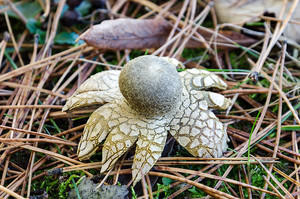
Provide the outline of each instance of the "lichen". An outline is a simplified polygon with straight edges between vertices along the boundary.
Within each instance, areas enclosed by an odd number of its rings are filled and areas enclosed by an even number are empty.
[[[107,185],[103,185],[99,188],[97,188],[97,184],[93,183],[90,179],[84,178],[77,187],[79,194],[80,195],[82,199],[122,199],[127,198],[129,191],[128,191],[126,186],[125,185],[121,186]],[[72,189],[69,193],[68,199],[76,199],[78,198],[75,189]]]

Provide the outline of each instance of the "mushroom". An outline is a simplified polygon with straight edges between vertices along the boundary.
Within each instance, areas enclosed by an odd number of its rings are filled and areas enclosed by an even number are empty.
[[[137,183],[143,175],[147,174],[159,158],[164,148],[168,132],[195,157],[220,157],[227,148],[227,137],[226,128],[209,108],[222,109],[227,109],[232,101],[219,94],[204,90],[211,89],[223,90],[227,87],[226,83],[214,74],[204,70],[190,69],[178,73],[175,68],[183,64],[172,58],[163,58],[150,55],[145,55],[133,59],[124,66],[121,72],[114,70],[101,72],[87,79],[70,98],[62,110],[69,111],[79,107],[94,104],[104,104],[91,115],[86,125],[78,147],[78,157],[82,160],[87,159],[95,153],[103,140],[102,161],[101,173],[110,170],[119,158],[131,147],[136,143],[136,149],[132,167],[133,186]]]
[[[119,80],[119,84],[120,90],[122,94],[130,106],[138,112],[142,114],[154,116],[158,115],[162,115],[169,112],[178,106],[182,92],[182,86],[181,82],[180,77],[175,67],[169,62],[165,60],[155,56],[141,56],[131,61],[124,66],[120,74]]]

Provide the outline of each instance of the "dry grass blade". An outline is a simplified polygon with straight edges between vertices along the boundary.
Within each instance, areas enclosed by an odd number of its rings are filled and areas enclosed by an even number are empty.
[[[260,163],[260,164],[262,167],[268,174],[272,179],[282,190],[283,191],[285,192],[286,196],[284,197],[289,198],[290,198],[292,199],[293,197],[288,190],[285,190],[287,189],[283,186],[281,184],[268,170],[264,165]]]
[[[200,189],[205,192],[211,196],[215,198],[222,198],[237,199],[237,198],[225,193],[209,187],[191,180],[189,180],[185,178],[172,175],[163,173],[155,172],[151,171],[150,170],[149,175],[153,175],[157,176],[164,177],[176,180],[190,184]]]
[[[4,143],[17,142],[41,142],[52,143],[68,145],[73,146],[77,146],[77,143],[67,142],[69,141],[55,140],[49,139],[43,138],[45,139],[35,138],[27,138],[29,139],[25,138],[0,138],[0,142]]]
[[[246,158],[241,158],[246,161],[234,160],[234,158],[228,158],[232,160],[233,161],[225,161],[227,160],[221,161],[184,161],[187,159],[198,159],[196,158],[184,158],[179,157],[181,158],[160,158],[156,164],[155,165],[167,166],[168,165],[207,165],[211,164],[212,165],[219,164],[240,165],[249,163],[246,160]],[[102,163],[98,162],[96,163],[86,163],[78,165],[69,166],[64,168],[63,171],[64,172],[72,171],[80,169],[89,169],[98,168],[102,166]],[[277,163],[277,161],[275,161],[269,158],[258,158],[261,162],[262,163],[266,164],[271,163]],[[126,160],[119,163],[121,164],[116,164],[116,166],[128,166],[132,165],[133,160]],[[255,159],[251,159],[250,164],[259,164]],[[178,160],[170,161],[165,161],[170,159],[176,159]]]
[[[300,183],[289,176],[287,175],[286,174],[275,167],[273,167],[273,170],[284,177],[285,179],[290,181],[297,185],[298,186],[300,186]]]
[[[24,63],[19,51],[19,49],[16,43],[16,41],[14,35],[12,31],[11,25],[8,17],[7,12],[3,13],[5,14],[5,18],[8,28],[11,40],[12,40],[15,50],[18,56],[19,60],[20,61],[22,66],[24,65]]]
[[[14,106],[9,105],[5,106],[0,106],[0,109],[26,109],[39,108],[43,108],[58,109],[62,109],[63,106],[59,105],[16,105]]]
[[[263,177],[264,179],[269,186],[277,193],[280,198],[284,199],[285,197],[275,188],[277,187],[274,187],[270,181],[264,176]]]
[[[277,194],[263,189],[240,182],[226,178],[213,175],[197,171],[190,170],[177,168],[168,167],[164,167],[158,166],[155,168],[160,171],[176,171],[181,173],[185,173],[199,176],[203,177],[208,178],[219,180],[230,183],[242,186],[253,189],[259,191],[267,193],[274,195],[278,195]]]
[[[68,59],[73,59],[71,58],[75,55],[69,53],[80,50],[86,47],[86,46],[84,43],[83,45],[66,50],[60,53],[58,53],[54,55],[40,60],[34,63],[29,64],[25,65],[24,66],[10,72],[0,75],[0,82],[10,79],[14,77],[25,73],[26,72],[30,71],[44,67],[48,66],[50,60],[50,62],[58,58],[62,61]],[[90,48],[91,49],[86,49],[87,51],[92,49]]]
[[[0,128],[10,130],[14,130],[12,131],[26,133],[32,135],[36,135],[51,139],[65,142],[72,144],[75,144],[71,142],[68,142],[68,141],[61,138],[59,138],[54,136],[41,133],[37,132],[30,131],[16,128],[14,128],[6,126],[0,125]]]
[[[54,152],[43,149],[37,147],[26,145],[22,145],[21,147],[25,149],[31,150],[33,151],[42,153],[50,156],[51,157],[55,158],[69,165],[78,164],[80,164],[80,162],[71,158],[64,156]],[[13,144],[17,144],[19,143],[15,143]]]
[[[284,23],[280,23],[278,22],[272,38],[270,42],[268,47],[263,55],[264,56],[261,56],[258,62],[257,68],[255,68],[255,71],[259,72],[263,72],[262,71],[261,69],[267,57],[278,40],[279,38],[282,34],[290,20],[291,17],[297,6],[299,2],[299,0],[294,0],[292,5],[290,9],[283,22]],[[282,11],[280,15],[281,18],[284,10],[285,10],[286,6],[282,6]],[[287,2],[283,3],[286,4]]]
[[[273,156],[271,156],[275,158],[277,155],[278,150],[279,146],[280,137],[281,133],[281,126],[282,120],[281,122],[282,108],[282,97],[280,94],[279,99],[279,104],[277,128],[277,132],[275,144]],[[281,61],[280,74],[280,78],[279,82],[280,86],[280,90],[282,90],[282,86],[283,70],[285,59],[286,45],[284,45],[284,47],[282,51]],[[265,184],[264,188],[266,189],[268,183],[270,186],[269,180],[270,176],[268,175],[265,179],[267,184]],[[272,172],[273,166],[273,164],[269,166],[269,171]]]
[[[2,186],[1,184],[0,186],[0,191],[2,191],[17,199],[25,199],[25,198],[8,189],[7,188]]]
[[[67,99],[67,96],[63,95],[59,93],[54,92],[44,89],[34,87],[30,86],[24,85],[13,83],[5,82],[1,82],[0,85],[9,86],[9,87],[18,88],[24,88],[33,90],[41,92],[55,96],[62,97],[60,98]]]
[[[275,88],[280,94],[284,100],[287,104],[292,113],[296,120],[299,125],[300,125],[300,120],[297,113],[289,100],[283,92],[275,82],[263,71],[260,72],[264,75],[264,76]]]

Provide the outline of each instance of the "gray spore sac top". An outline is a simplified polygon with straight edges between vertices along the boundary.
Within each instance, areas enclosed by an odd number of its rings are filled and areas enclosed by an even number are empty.
[[[159,57],[150,55],[144,55],[136,58],[127,63],[123,68],[120,75],[119,80],[119,84],[120,90],[122,94],[128,102],[132,108],[141,113],[151,116],[157,116],[162,115],[168,112],[177,107],[177,103],[180,99],[182,92],[182,86],[180,78],[175,66],[171,63]]]

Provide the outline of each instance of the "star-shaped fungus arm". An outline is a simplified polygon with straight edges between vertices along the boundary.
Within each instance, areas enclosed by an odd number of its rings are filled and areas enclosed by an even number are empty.
[[[192,77],[191,78],[187,78],[185,79],[189,79],[191,85],[193,89],[198,90],[206,90],[211,88],[220,90],[224,90],[227,88],[227,84],[219,77],[213,73],[209,72],[205,70],[192,69],[188,69],[190,70],[186,70],[183,74],[180,74],[181,76],[187,74],[188,74]]]
[[[232,101],[219,94],[207,91],[204,89],[219,89],[223,90],[227,87],[226,83],[217,76],[207,71],[195,69],[191,69],[181,72],[180,74],[184,89],[179,108],[171,122],[170,128],[171,128],[170,132],[176,140],[192,154],[192,155],[200,157],[220,157],[227,148],[227,136],[226,129],[219,120],[209,108],[227,109]]]
[[[200,107],[205,109],[209,108],[218,109],[227,109],[231,104],[231,100],[227,98],[220,94],[214,92],[204,91],[208,89],[221,90],[225,90],[227,86],[225,82],[220,78],[214,74],[204,70],[193,69],[189,69],[180,73],[181,79],[184,86],[183,94],[186,98],[190,99],[189,103],[192,104],[198,103],[198,101],[202,101],[199,103]]]
[[[77,153],[80,160],[88,159],[90,157],[95,153],[98,148],[100,143],[106,138],[109,132],[109,128],[108,123],[111,117],[112,113],[112,111],[109,105],[108,104],[99,108],[94,112],[93,113],[88,120],[85,126],[84,131],[78,146],[78,151]]]
[[[221,157],[223,153],[227,148],[227,136],[226,129],[216,116],[209,110],[202,110],[197,108],[190,110],[183,110],[184,113],[189,113],[180,118],[180,114],[173,119],[171,123],[171,128],[170,132],[173,137],[177,140],[180,145],[184,147],[194,156],[199,157],[214,158]]]
[[[115,163],[137,140],[140,133],[139,127],[138,125],[143,122],[139,120],[139,116],[134,110],[130,108],[124,99],[122,100],[117,100],[109,104],[110,109],[112,114],[108,123],[108,127],[110,128],[110,132],[104,143],[102,151],[102,162],[101,173],[106,171],[112,168]]]
[[[102,162],[101,173],[106,171],[112,168],[115,163],[136,141],[138,137],[139,132],[137,128],[136,129],[134,125],[129,125],[125,123],[118,125],[111,131],[106,140],[103,146],[102,155]]]
[[[113,70],[105,71],[96,74],[87,79],[67,101],[63,108],[63,111],[70,111],[77,108],[90,105],[99,104],[104,104],[112,101],[121,98],[122,96],[119,89],[118,80],[121,71]]]
[[[202,94],[204,98],[207,103],[207,106],[210,108],[217,109],[221,109],[226,110],[232,103],[231,99],[227,98],[226,98],[222,95],[217,93],[206,91],[201,91],[201,95]]]
[[[148,128],[143,128],[138,139],[134,158],[132,168],[132,173],[133,185],[134,187],[136,183],[141,180],[142,176],[146,175],[149,171],[154,165],[160,157],[165,145],[167,136],[167,131],[164,126],[158,127],[160,126],[155,126],[155,124],[151,124]]]

